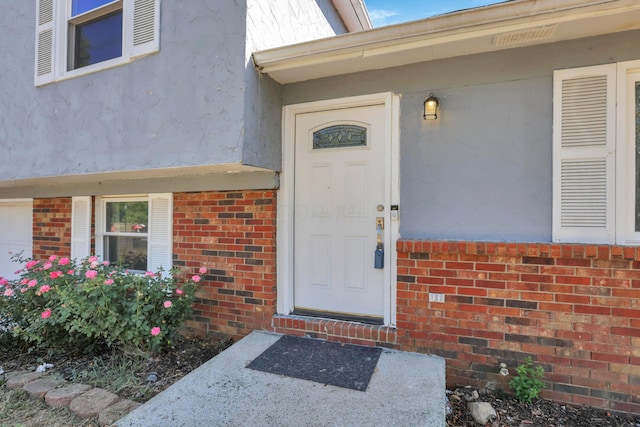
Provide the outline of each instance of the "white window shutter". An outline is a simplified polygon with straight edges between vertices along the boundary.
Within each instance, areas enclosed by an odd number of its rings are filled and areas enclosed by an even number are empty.
[[[554,73],[553,177],[553,242],[598,243],[615,243],[615,134],[616,64],[565,70],[559,70]]]
[[[54,48],[55,44],[54,33],[54,20],[55,12],[54,7],[55,3],[54,0],[36,0],[36,25],[35,48],[35,69],[34,82],[36,87],[54,81]]]
[[[127,27],[130,32],[127,38],[130,44],[129,49],[131,58],[147,55],[153,53],[158,52],[160,48],[159,40],[160,14],[160,0],[132,0],[125,3],[125,15],[128,21]]]
[[[172,225],[173,197],[172,193],[159,193],[157,194],[149,194],[149,216],[148,259],[148,270],[154,271],[161,267],[168,272],[172,267],[172,252],[173,230]]]
[[[72,197],[72,219],[71,258],[80,259],[86,258],[90,255],[91,247],[91,196]]]

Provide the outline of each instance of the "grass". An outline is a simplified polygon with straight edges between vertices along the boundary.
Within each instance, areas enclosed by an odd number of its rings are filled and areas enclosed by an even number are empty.
[[[46,405],[43,399],[32,398],[27,392],[21,389],[15,390],[9,390],[4,387],[0,387],[0,427],[33,427],[37,426],[42,427],[93,427],[98,425],[95,418],[84,420],[79,419],[65,407],[57,408],[51,408]]]

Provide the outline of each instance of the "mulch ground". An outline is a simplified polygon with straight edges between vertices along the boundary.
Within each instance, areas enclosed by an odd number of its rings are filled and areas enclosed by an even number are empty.
[[[136,361],[132,380],[118,386],[117,393],[121,398],[144,402],[177,381],[233,344],[233,340],[212,338],[204,339],[179,336],[172,345],[153,357],[147,358],[140,358]],[[28,351],[24,348],[12,346],[5,343],[0,351],[0,366],[7,372],[23,370],[30,371],[35,370],[41,363],[49,363],[54,367],[46,371],[58,375],[71,382],[83,382],[83,377],[87,372],[121,371],[132,365],[122,354],[105,347],[97,352],[89,355],[80,353],[70,354],[42,351]],[[118,374],[114,373],[116,382]]]
[[[479,427],[467,409],[468,401],[486,402],[491,403],[497,414],[497,419],[486,424],[485,427],[621,427],[640,427],[640,417],[632,417],[621,414],[613,414],[608,412],[587,407],[579,407],[555,403],[547,400],[537,400],[530,404],[523,404],[511,397],[485,390],[477,390],[479,397],[474,400],[472,396],[474,389],[470,388],[459,388],[448,395],[449,404],[451,411],[447,419],[449,426],[454,427]]]

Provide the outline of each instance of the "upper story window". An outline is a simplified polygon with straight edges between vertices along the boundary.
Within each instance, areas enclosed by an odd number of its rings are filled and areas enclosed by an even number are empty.
[[[159,51],[159,14],[160,0],[37,0],[36,24],[35,81],[36,86],[97,71],[127,63],[138,57],[154,53]]]
[[[640,60],[557,71],[554,76],[553,176],[553,240],[557,242],[598,243],[629,245],[640,245]]]
[[[123,20],[122,1],[96,0],[72,0],[71,16],[69,20],[69,41],[68,70],[76,69],[122,56]]]

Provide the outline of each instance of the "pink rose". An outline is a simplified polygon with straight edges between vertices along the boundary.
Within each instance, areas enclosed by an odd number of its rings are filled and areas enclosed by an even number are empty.
[[[44,285],[39,288],[39,293],[46,293],[50,291],[51,287],[48,285]]]
[[[72,269],[71,269],[67,271],[67,274],[70,275],[74,275],[75,271]]]
[[[49,276],[50,276],[51,279],[55,279],[64,275],[64,273],[60,271],[54,271],[56,272],[51,272]]]
[[[46,319],[50,317],[52,313],[52,311],[50,310],[45,310],[45,311],[41,313],[41,318]]]
[[[88,259],[88,260],[90,263],[94,263],[98,261],[98,257],[96,256],[90,256]]]
[[[161,329],[159,327],[155,327],[151,329],[151,334],[152,336],[156,336],[160,334],[161,333]]]
[[[202,274],[203,274],[207,273],[208,269],[205,267],[200,267],[199,269],[199,273]]]
[[[59,260],[59,265],[68,265],[70,262],[69,258],[65,257],[64,257]]]
[[[184,292],[182,289],[176,289],[175,292],[177,295],[181,295],[185,293]]]
[[[23,278],[25,279],[22,279],[20,283],[24,285],[28,283],[29,281],[29,279],[27,278]]]
[[[111,279],[105,280],[105,285],[110,285],[114,283],[115,282]]]
[[[93,270],[88,270],[85,274],[86,278],[90,279],[94,279],[97,275],[97,271]]]
[[[4,286],[4,285],[8,284],[8,279],[1,277],[0,278],[0,286]]]
[[[54,261],[58,258],[57,257],[56,255],[52,255],[49,257],[49,261],[53,262]]]
[[[198,283],[201,279],[202,278],[198,275],[193,275],[195,276],[191,276],[193,277],[191,278],[193,282]]]
[[[30,289],[31,288],[36,286],[38,282],[37,281],[36,279],[33,279],[31,280],[27,283],[27,285]]]
[[[47,262],[43,265],[43,269],[45,269],[46,270],[51,268],[52,267],[52,263],[51,262]]]
[[[106,260],[104,262],[103,260],[103,264],[104,266],[108,266],[110,265],[110,261]]]
[[[165,301],[163,304],[164,308],[170,308],[172,306],[172,302],[170,301]]]
[[[148,277],[153,277],[156,275],[152,272],[150,271],[146,271],[144,275]]]
[[[4,296],[9,297],[13,296],[14,294],[14,293],[13,289],[6,289],[3,294]]]
[[[30,269],[35,266],[40,262],[36,260],[31,260],[26,263],[26,268],[29,269]]]

